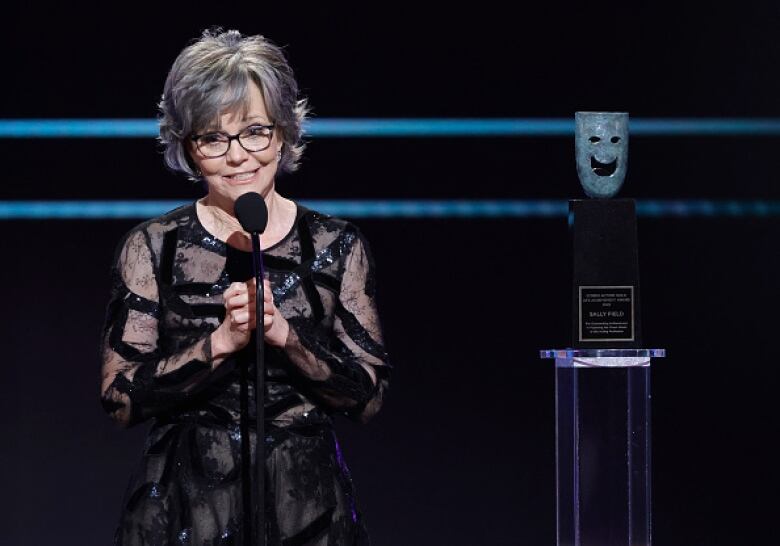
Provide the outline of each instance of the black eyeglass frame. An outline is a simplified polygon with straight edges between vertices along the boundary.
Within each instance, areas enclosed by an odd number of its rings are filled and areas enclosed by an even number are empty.
[[[232,135],[222,131],[214,131],[207,133],[190,135],[190,138],[195,144],[199,152],[206,157],[211,159],[221,157],[228,153],[233,140],[236,140],[243,149],[248,152],[258,152],[266,150],[270,147],[273,137],[273,131],[275,128],[275,124],[266,125],[264,124],[253,124],[244,128],[238,133]],[[268,143],[265,147],[258,149],[249,149],[241,141],[240,136],[250,129],[256,127],[261,127],[270,131],[268,137]],[[199,140],[205,136],[214,134],[218,134],[227,138],[227,147],[225,151],[218,155],[209,155],[200,148]]]

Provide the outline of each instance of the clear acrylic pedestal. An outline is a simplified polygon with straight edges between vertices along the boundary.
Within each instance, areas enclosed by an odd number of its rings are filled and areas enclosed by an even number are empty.
[[[541,357],[555,359],[557,520],[557,546],[647,546],[651,545],[650,372],[650,358],[666,356],[664,349],[565,349],[541,351]]]

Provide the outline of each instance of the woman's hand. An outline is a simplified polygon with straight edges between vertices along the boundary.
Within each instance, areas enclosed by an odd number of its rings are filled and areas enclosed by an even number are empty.
[[[256,325],[255,308],[255,298],[256,292],[254,279],[247,282],[232,283],[223,294],[224,303],[226,311],[225,318],[218,328],[212,334],[212,354],[215,359],[224,357],[245,347],[249,342]],[[270,284],[266,279],[264,285],[264,311],[263,322],[266,342],[272,345],[281,347],[285,345],[289,329],[289,325],[276,308],[273,302]]]
[[[268,280],[264,280],[264,338],[267,343],[273,346],[280,347],[284,347],[287,341],[289,330],[289,324],[285,318],[279,312],[274,303],[271,287]],[[252,285],[254,288],[254,281]]]

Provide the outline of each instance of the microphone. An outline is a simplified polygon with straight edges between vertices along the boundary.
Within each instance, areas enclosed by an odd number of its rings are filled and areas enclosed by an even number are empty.
[[[262,234],[267,225],[268,217],[268,212],[266,204],[261,195],[255,192],[249,192],[240,196],[234,203],[234,211],[239,222],[244,230],[249,233],[255,233]]]
[[[256,379],[255,386],[256,408],[256,436],[255,440],[256,466],[254,474],[258,482],[255,487],[257,511],[252,510],[250,476],[249,443],[248,425],[248,412],[241,411],[242,475],[242,490],[244,506],[244,546],[255,544],[266,545],[265,501],[265,447],[264,404],[265,382],[264,343],[264,282],[264,272],[259,234],[264,233],[268,220],[268,212],[266,204],[261,195],[255,192],[249,192],[240,196],[234,203],[234,212],[242,228],[249,233],[252,241],[252,257],[253,271],[256,284],[256,298],[255,302],[256,322],[255,334],[256,350]],[[251,515],[257,513],[257,543],[252,540],[252,524]]]

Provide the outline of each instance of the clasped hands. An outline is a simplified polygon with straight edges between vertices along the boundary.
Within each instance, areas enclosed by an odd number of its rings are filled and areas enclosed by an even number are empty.
[[[212,351],[215,357],[222,356],[238,351],[247,345],[256,326],[255,304],[256,296],[256,290],[255,279],[245,282],[233,282],[223,294],[225,309],[225,318],[218,328],[212,333]],[[269,280],[264,280],[263,324],[265,342],[273,346],[284,347],[289,331],[289,325],[286,319],[280,314],[273,301]]]

